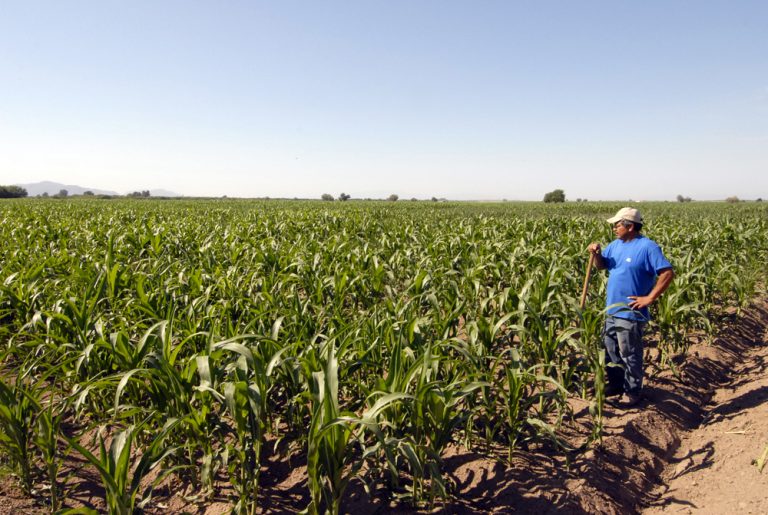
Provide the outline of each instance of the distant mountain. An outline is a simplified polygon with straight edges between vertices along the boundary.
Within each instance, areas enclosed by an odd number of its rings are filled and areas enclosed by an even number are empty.
[[[149,194],[153,197],[178,197],[183,196],[179,194],[168,190],[162,189],[151,189]]]
[[[81,195],[88,190],[96,195],[105,195],[118,196],[122,194],[114,191],[83,187],[76,185],[69,185],[48,181],[41,182],[26,184],[15,184],[26,189],[29,197],[34,197],[46,193],[49,195],[54,195],[58,193],[63,189],[67,190],[69,195]],[[150,196],[163,197],[178,197],[182,195],[170,191],[162,189],[150,190]]]
[[[69,195],[80,195],[89,190],[95,194],[114,195],[119,195],[117,192],[83,187],[75,185],[69,185],[48,181],[43,181],[43,182],[24,184],[18,184],[16,185],[26,189],[30,197],[41,195],[45,193],[52,195],[59,193],[60,190],[65,189]]]

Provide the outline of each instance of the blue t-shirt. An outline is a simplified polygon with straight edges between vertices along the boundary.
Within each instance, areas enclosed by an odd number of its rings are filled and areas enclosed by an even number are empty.
[[[602,252],[609,274],[607,286],[607,299],[606,306],[622,304],[609,309],[608,314],[627,319],[647,321],[651,318],[647,307],[640,310],[632,310],[628,308],[629,296],[644,296],[650,293],[655,284],[657,275],[662,269],[673,268],[664,256],[658,244],[644,236],[640,235],[627,242],[617,239],[610,243]]]

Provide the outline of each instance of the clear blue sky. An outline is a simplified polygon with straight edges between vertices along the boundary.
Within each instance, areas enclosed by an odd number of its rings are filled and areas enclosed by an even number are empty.
[[[560,187],[570,199],[674,199],[678,193],[698,199],[768,197],[768,1],[494,1],[474,0],[222,1],[63,1],[7,0],[0,3],[0,184],[53,181],[121,192],[162,187],[187,195],[319,197],[323,192],[372,198],[397,193],[401,198],[502,199],[541,199],[544,193]]]

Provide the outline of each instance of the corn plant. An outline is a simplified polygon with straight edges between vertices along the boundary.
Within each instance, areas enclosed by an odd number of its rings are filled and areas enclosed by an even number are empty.
[[[59,481],[59,476],[64,456],[59,444],[62,420],[66,413],[66,403],[55,412],[55,402],[49,402],[47,408],[41,408],[38,414],[36,422],[36,431],[33,438],[34,445],[39,453],[48,480],[50,484],[50,506],[53,513],[57,512],[61,506],[61,493]]]
[[[326,343],[326,361],[324,370],[313,372],[310,386],[313,402],[313,410],[308,437],[307,463],[309,487],[312,500],[305,511],[310,514],[323,513],[339,514],[343,496],[351,478],[355,476],[362,465],[362,460],[353,461],[349,470],[350,460],[355,458],[350,449],[351,442],[358,441],[363,448],[363,455],[372,454],[382,445],[390,466],[394,468],[391,448],[393,443],[385,438],[376,419],[380,413],[392,405],[410,397],[403,393],[386,394],[382,392],[371,406],[359,418],[353,413],[340,410],[338,394],[339,381],[338,372],[338,362],[332,340]],[[373,432],[377,439],[377,443],[367,448],[362,436],[365,430]]]
[[[230,464],[230,476],[238,495],[238,502],[235,508],[238,513],[254,513],[258,496],[258,484],[262,443],[267,425],[267,404],[268,388],[265,369],[256,370],[257,378],[249,379],[249,369],[256,367],[253,355],[247,347],[233,342],[226,345],[228,349],[241,354],[231,379],[221,385],[228,413],[233,422],[235,439],[235,445],[228,446],[232,460]]]
[[[343,475],[346,462],[347,446],[352,434],[351,427],[332,423],[344,414],[339,408],[338,387],[338,366],[333,341],[326,343],[327,354],[325,369],[311,373],[310,390],[313,402],[312,415],[308,436],[307,467],[309,487],[312,500],[306,511],[311,514],[318,513],[322,510],[335,514],[339,513],[342,497],[348,481]]]
[[[513,348],[499,355],[494,364],[492,376],[495,380],[492,391],[493,399],[488,409],[492,413],[503,414],[503,417],[494,417],[491,422],[501,428],[501,432],[505,435],[509,452],[508,458],[511,462],[512,453],[521,437],[522,429],[528,413],[535,399],[532,394],[535,386],[536,376],[533,369],[526,369],[522,364],[519,351]],[[497,374],[500,369],[503,375]]]
[[[589,409],[593,424],[589,442],[601,442],[602,437],[604,408],[606,397],[607,375],[605,351],[601,339],[601,333],[604,311],[599,312],[587,309],[580,313],[578,338],[577,342],[587,367],[588,374],[592,376],[592,392]],[[581,383],[582,387],[581,394],[583,398],[588,398],[587,388],[589,377],[585,376]]]
[[[22,488],[27,495],[31,492],[34,467],[34,457],[32,447],[32,442],[34,438],[35,420],[39,411],[39,404],[37,400],[37,393],[24,384],[23,376],[19,376],[13,384],[9,385],[4,381],[0,379],[0,452],[7,457],[11,469],[20,479]]]
[[[70,446],[75,449],[90,463],[95,467],[101,478],[105,491],[106,503],[109,513],[119,515],[132,515],[136,508],[142,509],[150,500],[152,489],[169,475],[176,471],[177,467],[166,468],[140,495],[142,481],[150,471],[160,465],[164,459],[175,452],[175,448],[164,447],[164,442],[168,435],[179,422],[179,419],[170,419],[142,451],[138,462],[132,463],[132,453],[137,436],[146,427],[146,422],[131,426],[114,435],[108,449],[101,431],[98,435],[99,445],[99,453],[98,457],[74,439],[64,437]]]

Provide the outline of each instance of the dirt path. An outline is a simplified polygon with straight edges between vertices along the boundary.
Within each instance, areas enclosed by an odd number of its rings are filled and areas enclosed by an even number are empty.
[[[670,513],[723,513],[768,514],[768,466],[761,474],[753,463],[768,445],[768,347],[764,333],[760,342],[745,353],[734,368],[729,383],[717,389],[706,408],[702,425],[683,436],[681,445],[663,476],[665,484],[657,490],[661,498],[643,513],[647,514]]]

